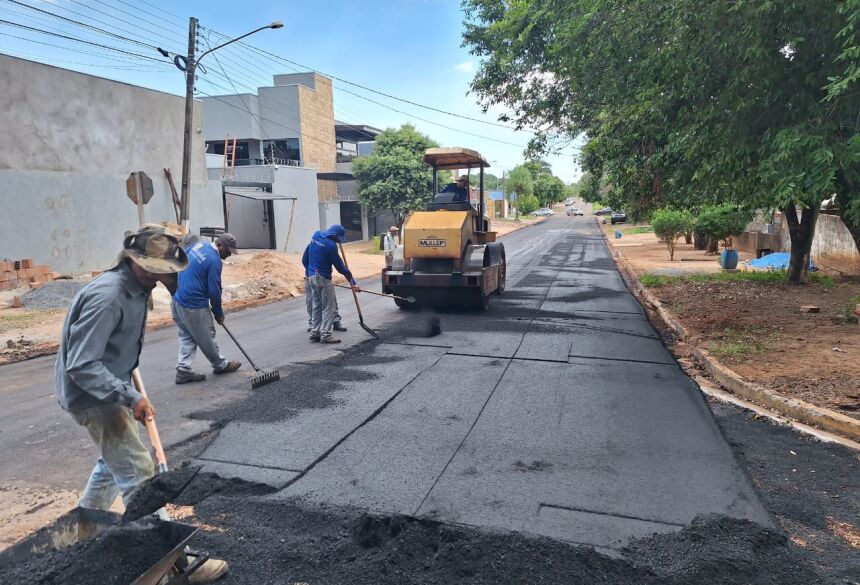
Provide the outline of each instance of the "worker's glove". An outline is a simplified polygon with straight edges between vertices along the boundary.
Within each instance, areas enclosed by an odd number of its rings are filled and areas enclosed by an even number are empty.
[[[154,407],[147,398],[142,397],[133,408],[133,415],[136,420],[144,424],[148,421],[154,420],[156,413],[156,411]]]

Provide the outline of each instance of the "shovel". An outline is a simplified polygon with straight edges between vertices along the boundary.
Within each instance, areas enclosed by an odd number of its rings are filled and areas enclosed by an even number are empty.
[[[413,296],[405,297],[389,294],[381,293],[364,289],[361,289],[359,292],[400,300],[410,303],[414,303],[417,301]],[[347,289],[352,287],[348,286],[339,284],[335,284],[334,286]]]
[[[236,338],[225,324],[221,322],[221,325],[225,330],[242,353],[246,357],[253,368],[254,368],[257,375],[252,380],[252,389],[258,388],[266,384],[276,381],[280,379],[280,375],[279,371],[266,372],[257,367],[255,363],[241,345]]]
[[[200,470],[203,466],[190,466],[180,470],[170,471],[167,466],[166,457],[156,424],[154,419],[144,421],[154,451],[156,466],[156,475],[137,486],[130,499],[122,518],[124,523],[133,521],[155,512],[178,497]],[[132,373],[132,380],[139,393],[144,397],[148,398],[139,369],[135,368]]]
[[[354,287],[349,287],[351,288],[359,319],[360,326],[373,337],[378,339],[379,336],[372,329],[365,325],[359,303],[357,294]],[[338,246],[346,269],[350,272],[345,253],[342,244],[338,243]]]

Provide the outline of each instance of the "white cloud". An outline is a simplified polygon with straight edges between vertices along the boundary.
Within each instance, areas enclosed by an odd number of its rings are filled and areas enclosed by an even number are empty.
[[[454,69],[455,69],[464,73],[473,73],[475,70],[475,62],[471,61],[468,61],[454,65]]]

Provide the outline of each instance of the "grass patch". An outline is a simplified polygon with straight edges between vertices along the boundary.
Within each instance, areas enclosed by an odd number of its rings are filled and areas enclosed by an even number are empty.
[[[697,274],[673,275],[664,275],[649,273],[643,274],[639,279],[644,286],[651,288],[686,282],[700,283],[744,282],[767,283],[783,283],[787,281],[787,271],[742,271],[740,272],[728,272]],[[832,288],[835,283],[832,277],[819,273],[810,273],[810,281],[825,288]]]
[[[654,229],[650,226],[633,226],[631,227],[626,227],[621,229],[622,234],[634,235],[637,234],[652,233]]]
[[[769,349],[771,344],[779,339],[779,333],[760,327],[753,326],[743,329],[726,328],[719,335],[720,339],[711,343],[708,348],[714,355],[725,357],[738,357],[763,353]]]
[[[22,329],[39,322],[45,315],[34,312],[19,312],[7,315],[0,315],[0,334],[15,330]]]

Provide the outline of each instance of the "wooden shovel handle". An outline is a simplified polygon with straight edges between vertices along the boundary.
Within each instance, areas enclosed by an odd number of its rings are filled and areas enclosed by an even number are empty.
[[[363,316],[360,307],[357,294],[354,287],[350,286],[356,307],[359,318],[360,323],[363,323]],[[345,268],[351,273],[342,244],[338,243],[338,245],[344,264]]]
[[[156,463],[157,467],[161,468],[167,466],[166,457],[157,427],[154,419],[145,421],[145,425],[149,438],[154,450]],[[135,368],[132,373],[132,379],[135,386],[140,393],[144,398],[148,398],[139,369]]]

